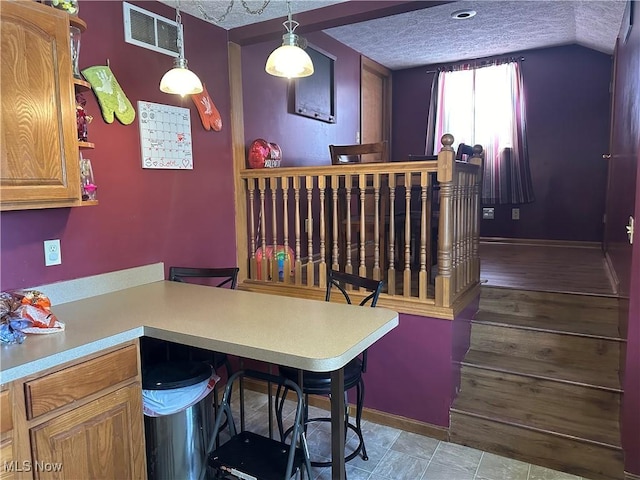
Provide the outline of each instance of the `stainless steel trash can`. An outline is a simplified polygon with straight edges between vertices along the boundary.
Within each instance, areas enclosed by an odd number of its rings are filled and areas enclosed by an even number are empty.
[[[143,370],[143,391],[170,390],[171,396],[179,402],[184,400],[184,409],[167,415],[149,416],[146,405],[144,417],[148,480],[199,480],[202,468],[206,468],[206,450],[213,427],[213,389],[200,400],[192,404],[194,395],[180,394],[212,377],[212,369],[208,364],[197,362],[166,362]]]

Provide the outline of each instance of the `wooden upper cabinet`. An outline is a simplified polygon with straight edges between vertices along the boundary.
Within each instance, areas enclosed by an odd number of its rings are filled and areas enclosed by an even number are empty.
[[[0,210],[12,210],[71,206],[80,204],[79,160],[75,108],[75,98],[70,53],[69,17],[67,13],[36,2],[18,1],[2,1],[0,12],[1,60],[0,71],[1,77]]]

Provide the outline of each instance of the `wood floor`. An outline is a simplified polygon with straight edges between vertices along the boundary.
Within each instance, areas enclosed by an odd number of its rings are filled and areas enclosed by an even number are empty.
[[[607,274],[602,252],[597,248],[490,243],[482,243],[480,247],[482,285],[479,311],[472,322],[470,348],[461,364],[460,392],[451,409],[450,436],[452,441],[493,453],[595,480],[619,480],[624,476],[618,419],[622,393],[618,375],[620,352],[624,342],[618,335],[617,300]]]
[[[604,256],[600,248],[514,244],[494,242],[481,242],[480,247],[481,269],[481,279],[483,285],[516,288],[527,290],[604,295],[615,295],[614,290],[606,269]]]

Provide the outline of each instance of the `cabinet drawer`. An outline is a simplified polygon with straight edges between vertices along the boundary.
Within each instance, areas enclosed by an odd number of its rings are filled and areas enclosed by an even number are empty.
[[[4,433],[9,431],[13,429],[12,418],[12,404],[9,389],[4,391],[0,392],[0,433]]]
[[[79,400],[130,378],[135,378],[138,372],[137,365],[138,355],[136,346],[132,345],[122,349],[65,369],[53,373],[25,383],[25,391],[27,407],[27,417],[31,419]]]

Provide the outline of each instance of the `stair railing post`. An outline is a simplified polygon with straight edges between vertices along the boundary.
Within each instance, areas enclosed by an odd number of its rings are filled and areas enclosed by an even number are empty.
[[[453,236],[452,198],[455,162],[455,153],[452,147],[455,138],[450,134],[444,134],[441,140],[443,146],[438,155],[438,162],[437,179],[440,184],[440,206],[438,240],[438,274],[435,280],[435,288],[436,306],[450,307],[453,295],[452,286],[452,258]]]

